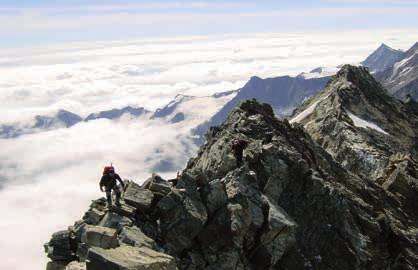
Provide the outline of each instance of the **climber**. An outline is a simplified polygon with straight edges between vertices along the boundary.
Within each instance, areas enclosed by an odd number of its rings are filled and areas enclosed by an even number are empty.
[[[238,167],[242,165],[243,159],[243,151],[248,144],[249,142],[246,140],[242,138],[236,137],[232,142],[231,148],[233,152],[237,162],[237,165]]]
[[[113,190],[116,196],[116,200],[115,204],[120,207],[120,202],[121,192],[117,184],[116,179],[120,182],[122,188],[124,191],[124,184],[122,180],[118,174],[116,174],[113,166],[106,166],[104,167],[103,176],[101,177],[100,184],[100,189],[102,192],[105,191],[107,200],[108,207],[111,207],[112,203],[112,199],[111,192]],[[105,190],[103,190],[103,187],[105,187]]]

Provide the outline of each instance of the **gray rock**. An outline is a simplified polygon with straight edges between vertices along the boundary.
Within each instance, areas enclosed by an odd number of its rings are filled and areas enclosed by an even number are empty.
[[[171,192],[171,184],[160,177],[159,175],[153,174],[151,178],[147,179],[143,184],[142,187],[148,189],[154,193],[154,195],[156,195],[160,197],[164,196]]]
[[[123,201],[120,206],[114,205],[112,205],[110,210],[122,216],[124,216],[130,218],[134,218],[137,212],[137,208],[127,204],[125,203],[127,202]]]
[[[145,235],[138,227],[134,226],[130,227],[124,227],[121,231],[119,235],[119,242],[122,243],[133,246],[137,247],[141,247],[143,246],[151,248],[156,248],[156,244],[154,240],[151,238]]]
[[[227,204],[228,200],[224,184],[219,180],[215,179],[203,188],[202,193],[202,197],[203,201],[207,208],[208,212],[209,215],[213,215],[216,211]]]
[[[75,257],[75,252],[73,249],[71,242],[70,236],[70,232],[67,230],[62,230],[64,231],[60,231],[53,234],[51,240],[44,246],[47,254],[49,258],[55,261],[72,261]]]
[[[166,254],[155,251],[146,247],[140,247],[142,248],[127,246],[122,246],[117,248],[107,250],[99,248],[91,248],[88,255],[87,268],[89,270],[129,270],[133,269],[140,270],[176,270],[176,264],[174,258]]]
[[[143,188],[131,181],[127,186],[123,196],[124,201],[128,204],[133,206],[139,209],[143,212],[147,211],[150,207],[152,203],[154,196],[154,195],[150,190]]]
[[[162,237],[168,249],[178,252],[191,246],[194,239],[202,229],[207,219],[207,214],[205,206],[198,198],[194,197],[182,196],[179,192],[172,191],[157,204],[157,206],[160,212],[160,224]]]
[[[417,223],[416,202],[417,165],[412,142],[410,148],[404,148],[406,155],[387,155],[387,144],[394,149],[391,139],[385,140],[377,133],[354,125],[347,117],[345,109],[367,110],[374,116],[387,106],[387,118],[399,119],[396,124],[386,123],[381,127],[388,132],[403,136],[394,126],[405,127],[407,111],[389,96],[384,95],[365,69],[344,66],[321,96],[312,99],[321,110],[307,115],[306,127],[320,123],[333,123],[316,127],[318,134],[324,135],[312,138],[301,124],[292,125],[286,120],[282,121],[275,118],[273,110],[268,104],[260,104],[253,100],[246,101],[233,110],[223,125],[210,131],[207,143],[202,146],[197,156],[189,161],[175,188],[154,174],[142,187],[154,193],[153,206],[143,213],[137,213],[133,220],[108,208],[100,224],[117,229],[120,246],[112,249],[90,248],[87,255],[87,269],[173,269],[177,266],[181,270],[241,269],[245,270],[272,269],[338,269],[342,270],[361,269],[413,270],[418,261],[416,242]],[[374,164],[376,172],[369,171],[348,148],[337,149],[342,155],[335,157],[325,150],[336,140],[341,147],[353,139],[370,138],[362,143],[362,147],[371,146],[382,150],[380,159],[388,159],[388,165]],[[79,233],[86,230],[86,221],[81,221],[72,226],[66,238],[72,251],[78,245],[77,258],[65,261],[84,260],[86,246],[79,245]],[[244,151],[244,163],[238,167],[230,149],[232,139],[238,137],[245,138],[249,142]],[[380,176],[376,178],[366,177],[366,171]],[[101,203],[95,203],[90,208],[101,210]],[[338,162],[339,158],[351,163],[354,167]],[[402,130],[409,136],[413,127]],[[336,90],[338,94],[329,93],[330,89]],[[368,141],[378,143],[367,145]],[[155,184],[159,189],[150,188]]]
[[[93,247],[100,247],[105,249],[114,248],[118,246],[117,234],[117,230],[109,228],[98,226],[87,225],[84,230],[81,238],[81,242]]]
[[[131,226],[133,222],[132,221],[130,218],[123,216],[120,215],[114,212],[107,212],[106,214],[98,225],[99,226],[111,228],[120,230],[121,229],[125,226]]]

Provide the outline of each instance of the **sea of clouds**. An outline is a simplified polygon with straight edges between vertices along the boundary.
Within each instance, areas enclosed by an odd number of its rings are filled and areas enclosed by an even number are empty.
[[[3,49],[0,55],[0,124],[32,121],[34,116],[51,114],[60,109],[65,109],[84,116],[94,112],[127,106],[142,106],[152,111],[165,105],[178,94],[192,95],[201,97],[228,90],[239,89],[251,76],[268,77],[283,75],[296,75],[320,66],[333,67],[346,63],[359,63],[383,42],[395,48],[406,49],[414,43],[418,30],[403,30],[373,31],[369,30],[319,33],[286,33],[202,36],[63,44],[32,48]],[[103,119],[79,124],[67,129],[60,129],[27,135],[12,139],[0,139],[0,231],[1,269],[44,269],[46,261],[42,246],[54,231],[64,229],[82,216],[90,201],[102,195],[99,191],[98,183],[103,165],[113,162],[122,177],[142,182],[153,172],[161,160],[168,160],[173,164],[172,171],[159,172],[168,177],[175,175],[177,169],[181,169],[197,149],[187,135],[189,130],[196,125],[198,121],[189,121],[177,126],[143,116],[139,118],[124,117],[116,121]],[[223,104],[202,102],[201,107],[194,104],[193,111],[202,110],[200,122],[211,116]]]

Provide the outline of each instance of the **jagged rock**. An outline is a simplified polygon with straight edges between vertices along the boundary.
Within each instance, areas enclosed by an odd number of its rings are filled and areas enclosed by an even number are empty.
[[[117,235],[117,231],[114,229],[98,226],[87,225],[85,227],[81,237],[81,242],[82,242],[90,246],[99,247],[106,249],[118,247]]]
[[[131,205],[139,209],[143,212],[144,212],[149,209],[152,203],[154,196],[154,194],[150,190],[143,188],[131,181],[127,186],[123,196],[123,198],[126,203]]]
[[[171,184],[163,179],[158,175],[154,174],[151,178],[146,180],[143,184],[142,187],[148,189],[154,193],[154,195],[161,197],[167,195],[171,190]]]
[[[219,180],[217,179],[212,181],[208,184],[209,185],[204,186],[202,192],[202,199],[207,208],[208,212],[209,215],[213,215],[216,211],[227,204],[228,200],[224,184]]]
[[[298,270],[321,269],[413,270],[418,262],[416,198],[413,187],[416,177],[416,166],[413,153],[409,162],[405,157],[392,159],[386,169],[375,173],[382,176],[375,180],[350,169],[346,164],[341,164],[312,138],[302,125],[277,120],[271,107],[249,99],[233,110],[223,125],[210,131],[207,143],[202,146],[197,156],[189,161],[175,187],[155,175],[142,186],[155,194],[150,209],[129,219],[108,209],[100,224],[117,229],[120,247],[112,249],[90,248],[87,255],[87,269],[167,269],[194,270],[233,269],[251,270],[266,269],[270,270],[287,269]],[[339,83],[342,96],[336,94],[333,99],[323,96],[331,104],[340,98],[357,99],[355,93],[367,86],[376,85],[371,81],[365,80],[369,75],[362,71],[356,72],[346,67],[340,72],[346,80],[330,82],[331,86]],[[377,132],[354,126],[342,108],[335,106],[335,114],[325,115],[314,114],[307,117],[332,118],[346,123],[340,125],[351,130],[353,136],[375,136],[381,143],[390,144],[379,139],[386,138]],[[246,139],[249,143],[243,151],[243,163],[238,165],[231,151],[231,143],[237,137]],[[86,228],[82,221],[71,229],[70,243],[79,241],[77,235]],[[78,244],[77,256],[79,261],[83,261],[85,248]],[[379,106],[371,101],[365,105],[369,111],[374,112],[373,106]],[[383,96],[383,100],[388,104],[394,104],[389,96]],[[367,95],[378,96],[381,92],[372,90]],[[381,127],[391,133],[390,123]],[[407,116],[402,109],[397,115]],[[320,100],[316,105],[326,108]],[[150,248],[141,243],[150,243]]]
[[[122,202],[119,206],[115,205],[112,205],[110,210],[122,216],[128,217],[129,218],[133,218],[136,214],[136,210],[138,209],[134,207],[127,204],[125,199],[125,202]]]
[[[83,219],[87,224],[96,225],[100,222],[100,220],[104,217],[106,209],[106,199],[104,198],[99,198],[99,199],[92,201],[92,202],[88,211],[84,214]]]
[[[155,251],[146,247],[136,248],[138,247],[124,246],[107,250],[99,248],[91,248],[89,251],[87,265],[87,269],[92,270],[129,270],[133,269],[140,270],[176,270],[176,266],[174,258],[166,254]]]
[[[66,262],[72,261],[75,257],[75,256],[71,242],[70,237],[70,232],[67,230],[62,230],[64,231],[60,231],[53,234],[51,240],[46,244],[45,245],[45,250],[49,258],[55,261],[68,261]]]
[[[156,248],[156,244],[154,240],[151,238],[145,235],[138,227],[134,226],[130,227],[124,227],[121,231],[119,235],[119,242],[122,243],[133,246],[137,247],[141,247],[143,246],[151,248]]]
[[[98,225],[99,226],[111,228],[116,229],[120,229],[124,227],[125,226],[131,226],[133,222],[128,217],[122,216],[114,212],[107,212],[105,216],[103,218]]]
[[[157,206],[159,210],[161,231],[162,237],[168,249],[176,252],[184,250],[186,248],[190,247],[194,239],[203,227],[207,219],[207,213],[204,204],[196,197],[192,197],[186,196],[176,190],[172,190],[167,196],[161,199]]]

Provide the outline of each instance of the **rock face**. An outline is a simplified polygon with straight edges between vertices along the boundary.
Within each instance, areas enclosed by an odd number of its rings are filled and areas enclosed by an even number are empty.
[[[418,101],[418,41],[410,49],[403,53],[400,59],[384,70],[379,72],[374,75],[383,84],[390,94],[401,99],[405,99],[409,95]]]
[[[363,66],[368,67],[370,72],[374,73],[383,71],[391,67],[403,57],[404,52],[400,50],[396,50],[391,48],[385,44],[381,44],[381,46],[377,49],[370,55],[361,63]]]
[[[418,117],[409,106],[389,96],[381,86],[368,72],[365,68],[346,65],[333,77],[328,85],[323,91],[300,107],[291,118],[289,122],[301,124],[314,139],[347,169],[361,176],[371,179],[375,179],[381,176],[384,169],[388,164],[391,156],[398,153],[411,154],[413,158],[417,158],[418,148]]]
[[[301,125],[292,126],[289,122],[276,119],[272,107],[252,101],[245,101],[233,110],[222,125],[209,131],[206,144],[202,146],[197,156],[190,160],[174,186],[155,174],[141,186],[127,184],[136,190],[128,192],[130,199],[122,202],[135,208],[133,215],[116,207],[106,210],[104,198],[94,201],[83,219],[67,230],[54,235],[46,247],[53,264],[64,266],[72,261],[86,261],[86,270],[107,269],[231,269],[330,269],[414,269],[418,262],[416,199],[416,162],[403,156],[390,162],[379,180],[371,181],[347,170],[310,137]],[[119,246],[106,249],[83,242],[83,234],[89,226],[111,227],[117,231]],[[239,166],[231,150],[231,143],[237,136],[249,143],[243,151],[243,163]],[[143,193],[152,192],[153,196],[150,207],[144,207],[136,201],[143,201]],[[117,223],[102,222],[111,214]],[[415,189],[407,188],[415,183]]]

